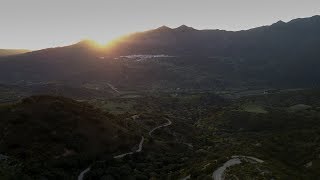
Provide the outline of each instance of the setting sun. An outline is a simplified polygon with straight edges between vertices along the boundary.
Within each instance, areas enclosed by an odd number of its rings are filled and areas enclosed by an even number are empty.
[[[98,45],[103,46],[111,45],[113,42],[119,39],[124,35],[127,33],[120,34],[122,33],[104,32],[106,33],[100,34],[92,35],[89,37],[87,38],[94,40]],[[131,32],[126,32],[129,33]]]
[[[103,46],[104,46],[108,44],[113,41],[114,38],[92,38],[92,40],[93,40],[98,44],[96,45]]]

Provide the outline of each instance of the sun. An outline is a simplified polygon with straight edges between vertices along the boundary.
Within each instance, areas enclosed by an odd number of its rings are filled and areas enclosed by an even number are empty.
[[[92,39],[97,43],[97,45],[101,46],[105,46],[107,44],[111,41],[113,40],[109,39],[105,39],[96,38]]]
[[[106,46],[111,44],[117,39],[121,36],[119,35],[112,34],[108,33],[104,33],[106,34],[94,35],[96,36],[92,37],[92,40],[96,41],[96,42],[102,46]]]

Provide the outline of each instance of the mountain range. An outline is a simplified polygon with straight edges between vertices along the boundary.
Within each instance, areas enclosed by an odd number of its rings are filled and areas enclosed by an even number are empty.
[[[221,56],[228,56],[248,58],[253,58],[258,57],[264,59],[291,55],[291,57],[296,57],[297,55],[316,54],[320,39],[317,35],[320,29],[320,16],[312,16],[314,17],[293,20],[287,23],[280,21],[269,26],[265,26],[246,30],[233,32],[221,30],[199,30],[183,25],[177,28],[173,29],[163,26],[157,29],[140,33],[136,33],[120,39],[114,46],[112,50],[112,54],[160,54],[164,53],[172,55],[194,55]]]
[[[9,83],[55,81],[64,82],[83,83],[95,81],[99,83],[104,82],[110,82],[124,88],[133,87],[148,89],[169,88],[222,88],[247,86],[251,84],[258,86],[280,87],[284,86],[297,87],[303,87],[318,86],[320,81],[319,66],[320,48],[320,15],[307,18],[295,19],[287,23],[280,21],[269,26],[264,26],[242,31],[206,30],[199,30],[183,25],[174,29],[164,26],[152,30],[130,34],[119,38],[104,48],[98,48],[93,41],[86,40],[70,46],[46,49],[8,57],[2,57],[0,64],[0,83],[5,84]],[[153,58],[146,59],[154,59],[146,62],[138,61],[130,61],[122,56],[135,55],[160,55],[160,53],[171,57]],[[162,61],[152,61],[156,59]]]

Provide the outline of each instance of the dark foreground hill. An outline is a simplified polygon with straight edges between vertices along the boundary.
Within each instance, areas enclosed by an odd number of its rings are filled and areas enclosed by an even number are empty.
[[[130,139],[134,139],[134,133],[126,127],[121,126],[116,118],[108,113],[104,113],[85,103],[81,103],[73,100],[61,97],[41,96],[34,96],[29,98],[24,99],[19,103],[13,105],[9,105],[1,107],[1,119],[0,126],[2,134],[1,148],[1,152],[5,152],[9,155],[15,156],[22,159],[28,159],[36,157],[42,157],[48,159],[58,158],[65,155],[68,152],[74,152],[71,154],[76,154],[80,152],[85,153],[112,152],[122,146],[130,145]]]
[[[20,165],[14,168],[14,173],[21,170],[25,174],[30,174],[30,178],[44,174],[48,177],[62,178],[65,176],[63,172],[77,172],[84,166],[88,165],[86,161],[88,157],[96,157],[103,154],[107,154],[110,156],[116,151],[126,151],[135,144],[140,138],[135,134],[137,130],[136,126],[132,123],[121,124],[121,119],[107,113],[104,113],[85,103],[81,103],[73,100],[61,97],[41,96],[35,96],[24,99],[20,102],[12,105],[2,105],[0,109],[0,115],[1,119],[0,126],[1,137],[0,146],[0,154],[8,156],[9,158],[18,160]],[[1,166],[0,171],[5,174],[10,174],[10,171]],[[13,177],[20,177],[17,174]],[[70,174],[65,175],[70,178]],[[61,170],[53,170],[57,168]]]

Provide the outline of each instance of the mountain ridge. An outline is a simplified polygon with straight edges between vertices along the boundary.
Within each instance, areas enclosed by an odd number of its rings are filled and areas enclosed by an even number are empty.
[[[0,67],[0,83],[4,84],[21,81],[55,81],[59,80],[71,82],[78,81],[107,81],[117,83],[116,86],[141,86],[146,87],[159,86],[159,82],[166,81],[166,88],[168,84],[180,87],[188,88],[196,86],[210,88],[215,87],[214,83],[223,84],[232,84],[232,86],[253,80],[265,86],[284,86],[288,85],[296,87],[305,86],[316,86],[320,84],[320,75],[317,70],[320,65],[320,52],[318,48],[320,44],[320,16],[293,20],[286,23],[279,22],[269,26],[264,26],[248,30],[235,32],[219,30],[198,30],[182,25],[179,30],[163,27],[153,30],[135,33],[116,40],[109,47],[101,48],[95,48],[91,46],[92,41],[83,41],[69,46],[35,51],[19,55],[1,58]],[[174,57],[175,61],[168,61],[172,67],[165,67],[160,63],[145,64],[141,67],[133,62],[127,64],[123,61],[115,61],[119,57],[131,55],[149,55],[157,55],[162,54]],[[201,80],[198,85],[192,85],[191,78],[186,74],[193,74],[193,78],[197,77]],[[172,77],[180,77],[183,84],[174,83]],[[183,73],[176,70],[183,69]],[[133,71],[138,66],[139,70]],[[158,71],[158,74],[151,73]]]
[[[24,49],[0,49],[0,57],[4,56],[8,56],[20,54],[26,53],[31,51],[30,50]]]

